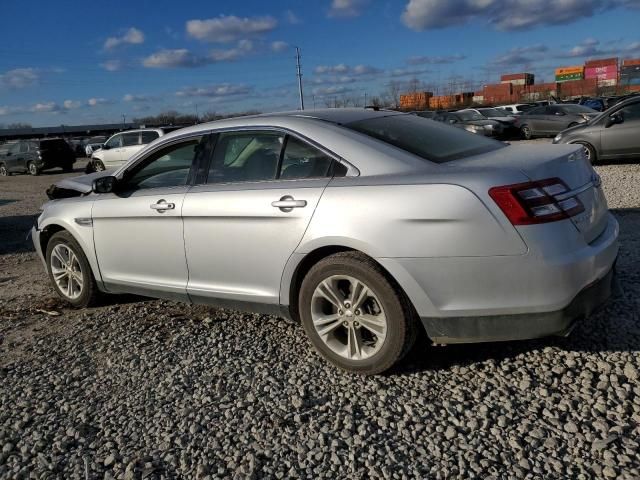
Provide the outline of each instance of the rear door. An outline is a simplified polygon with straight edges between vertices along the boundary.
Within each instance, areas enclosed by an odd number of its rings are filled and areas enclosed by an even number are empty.
[[[205,182],[192,188],[186,197],[183,209],[186,254],[189,271],[188,293],[192,299],[220,305],[253,304],[271,304],[275,309],[279,304],[280,281],[286,262],[301,240],[323,191],[328,183],[335,160],[329,153],[296,137],[274,130],[256,130],[252,131],[232,131],[219,134]]]
[[[18,142],[10,147],[5,160],[8,171],[13,172],[22,172],[26,171],[26,167],[24,159],[24,153],[21,154],[21,146],[25,142]]]
[[[601,143],[603,153],[607,156],[614,156],[620,158],[636,158],[640,157],[640,101],[624,107],[611,114],[621,114],[623,117],[623,123],[611,125],[609,128],[602,128],[601,133]]]
[[[520,125],[528,124],[534,134],[540,134],[545,133],[545,107],[537,107],[525,113],[521,116]]]

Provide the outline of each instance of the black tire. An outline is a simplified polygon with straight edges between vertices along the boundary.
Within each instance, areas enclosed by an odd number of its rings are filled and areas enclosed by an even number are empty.
[[[29,174],[33,176],[37,176],[40,174],[40,170],[34,162],[30,161],[27,164],[27,170]]]
[[[90,265],[81,247],[69,232],[65,231],[56,232],[50,239],[46,247],[46,254],[47,270],[50,280],[57,295],[75,308],[82,308],[92,306],[96,304],[100,296]],[[52,268],[52,252],[57,245],[62,245],[68,249],[72,250],[76,257],[80,266],[81,274],[83,282],[82,288],[77,298],[69,298],[60,288],[53,277]]]
[[[576,144],[578,144],[582,146],[583,147],[588,160],[589,160],[592,165],[596,165],[598,160],[597,155],[597,153],[594,147],[590,144],[586,142],[576,142]]]
[[[9,172],[4,163],[0,163],[0,176],[11,176],[11,172]]]
[[[358,252],[342,252],[327,257],[313,266],[302,281],[298,302],[301,321],[306,333],[312,344],[324,359],[343,370],[364,375],[374,375],[384,372],[396,364],[411,350],[417,336],[417,322],[413,307],[406,296],[393,280],[388,279],[382,268],[370,258]],[[333,351],[320,337],[312,320],[312,305],[313,295],[319,284],[334,275],[346,275],[364,283],[376,296],[385,315],[387,324],[386,338],[376,353],[367,358],[354,360],[346,358]]]
[[[521,126],[520,130],[522,138],[526,140],[530,140],[534,137],[533,136],[531,129],[527,124]]]

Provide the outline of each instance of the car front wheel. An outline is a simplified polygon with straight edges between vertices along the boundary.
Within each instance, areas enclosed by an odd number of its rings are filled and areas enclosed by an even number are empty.
[[[0,164],[0,176],[10,176],[11,174],[6,167],[5,164]]]
[[[28,162],[27,167],[29,174],[33,176],[36,176],[40,174],[40,170],[34,162]]]
[[[532,138],[532,132],[531,128],[527,125],[523,125],[520,130],[521,130],[522,137],[526,140],[531,140]]]
[[[62,231],[53,235],[48,243],[46,251],[46,258],[48,273],[57,295],[75,307],[81,308],[94,304],[98,297],[98,290],[93,277],[89,263],[80,246],[70,233]]]
[[[413,310],[405,296],[386,276],[380,266],[364,255],[354,252],[342,252],[328,257],[313,266],[302,282],[299,299],[299,310],[303,326],[314,347],[328,361],[346,371],[368,375],[378,374],[392,367],[409,351],[415,340],[416,331]]]

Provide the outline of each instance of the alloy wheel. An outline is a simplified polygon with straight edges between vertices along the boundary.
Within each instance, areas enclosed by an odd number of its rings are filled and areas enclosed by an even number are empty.
[[[38,169],[34,162],[30,162],[28,166],[29,173],[34,176],[38,174]]]
[[[54,247],[51,253],[50,266],[53,278],[60,292],[69,299],[76,299],[82,294],[84,283],[82,268],[78,257],[74,251],[66,244],[60,243]]]
[[[351,276],[343,275],[334,275],[323,280],[316,288],[313,294],[311,304],[311,316],[314,328],[323,343],[336,354],[348,360],[362,360],[372,357],[383,347],[387,334],[387,318],[381,303],[373,291],[363,282]]]
[[[8,176],[8,172],[5,166],[6,165],[0,165],[0,176]]]
[[[97,160],[94,163],[94,168],[96,172],[103,171],[105,170],[105,166],[104,165],[101,161]]]

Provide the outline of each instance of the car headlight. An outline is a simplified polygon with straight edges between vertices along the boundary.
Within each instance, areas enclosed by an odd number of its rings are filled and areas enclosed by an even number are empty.
[[[560,142],[562,138],[562,134],[559,134],[554,137],[553,142],[556,143]]]
[[[469,125],[465,127],[466,130],[471,132],[476,133],[482,131],[482,127],[480,127],[473,125]]]

